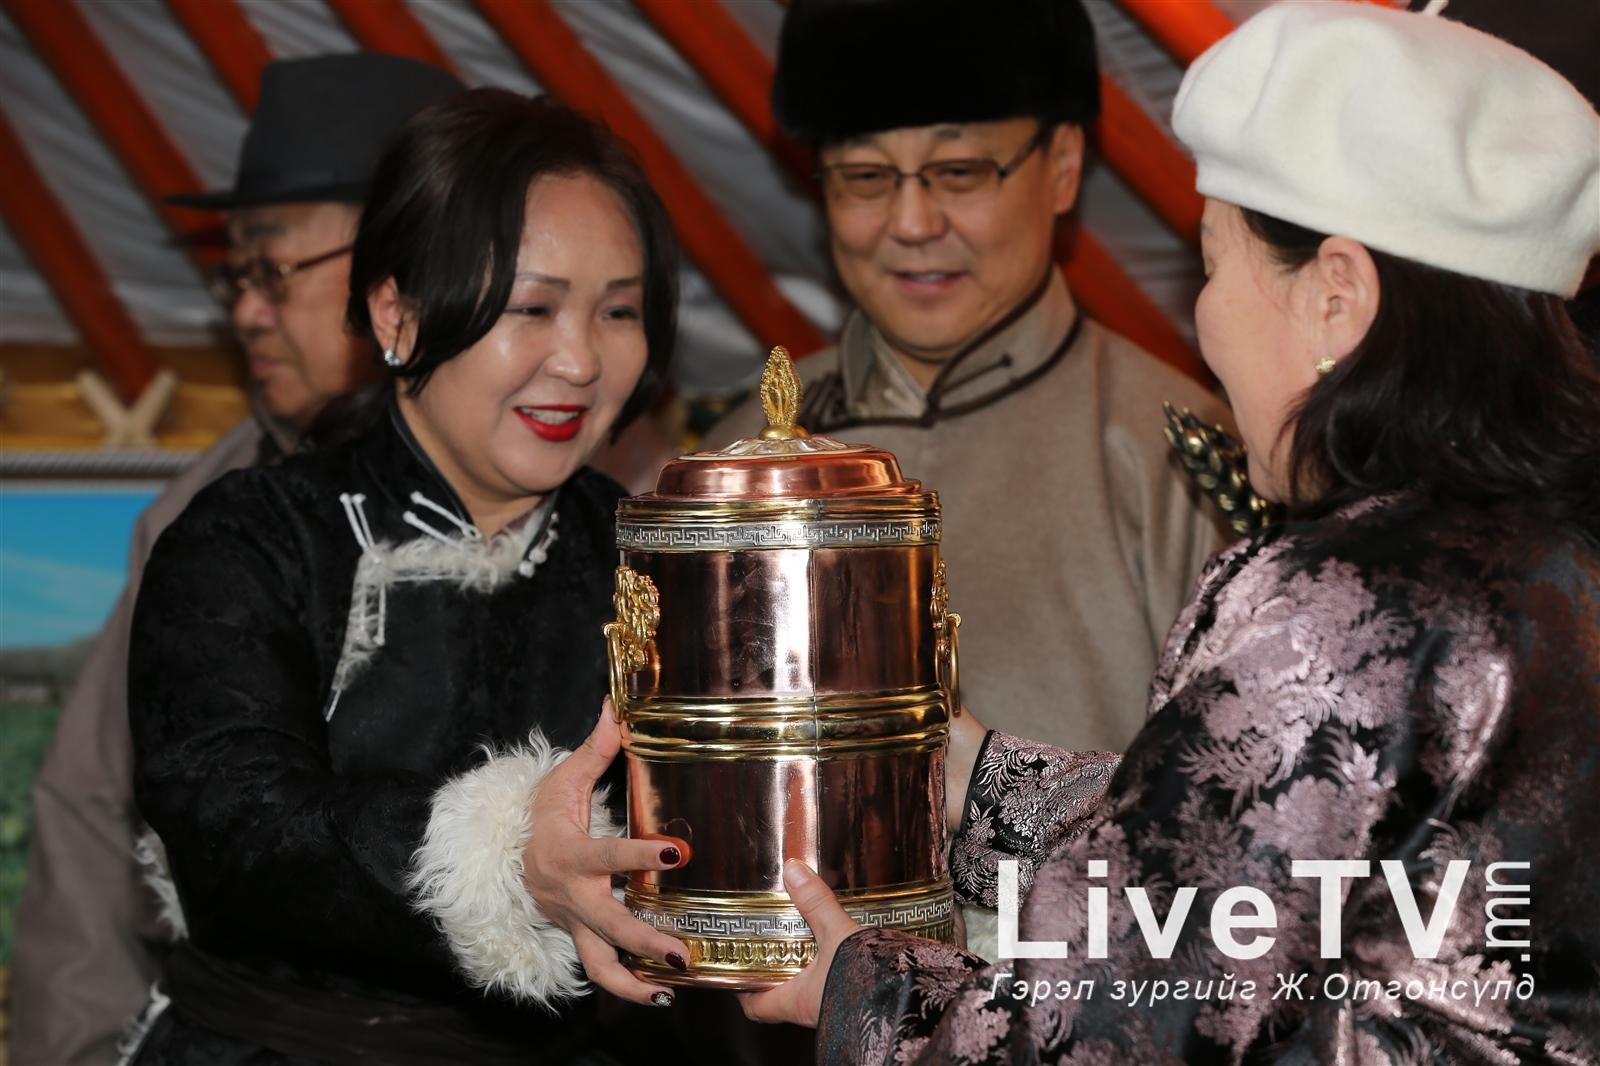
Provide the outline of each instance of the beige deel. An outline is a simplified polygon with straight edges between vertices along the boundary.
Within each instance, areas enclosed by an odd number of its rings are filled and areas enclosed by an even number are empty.
[[[1161,643],[1206,559],[1232,538],[1219,511],[1194,488],[1164,438],[1163,400],[1192,411],[1203,423],[1233,425],[1225,407],[1214,395],[1091,319],[1064,358],[1032,384],[986,407],[930,426],[872,425],[840,431],[841,439],[867,439],[896,455],[903,468],[939,494],[943,511],[941,553],[948,565],[951,602],[960,613],[962,699],[986,725],[1073,750],[1122,751],[1143,723],[1147,689]],[[841,369],[852,416],[918,416],[923,395],[858,310],[847,321],[839,345],[796,362],[805,385]],[[1019,377],[1043,362],[1069,330],[1076,308],[1058,274],[1038,305],[968,358],[966,365],[979,369],[1009,353],[1008,374]],[[715,428],[706,445],[713,448],[760,431],[763,416],[752,400]],[[992,376],[975,381],[971,389],[984,392],[995,383]]]

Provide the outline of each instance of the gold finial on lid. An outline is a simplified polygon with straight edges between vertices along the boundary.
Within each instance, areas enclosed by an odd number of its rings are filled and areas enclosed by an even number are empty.
[[[759,435],[762,440],[794,440],[808,437],[807,432],[796,424],[802,398],[802,385],[787,349],[781,345],[772,348],[758,390],[768,425]]]

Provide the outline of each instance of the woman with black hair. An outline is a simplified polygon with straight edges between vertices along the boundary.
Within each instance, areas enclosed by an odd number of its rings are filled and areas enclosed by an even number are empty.
[[[1213,558],[1171,631],[1151,685],[1146,724],[1123,756],[1066,752],[955,721],[948,778],[958,894],[1014,915],[996,966],[950,946],[855,925],[816,874],[791,861],[785,880],[818,939],[818,962],[785,986],[745,1000],[751,1017],[815,1024],[827,1063],[1591,1063],[1600,1055],[1600,552],[1600,376],[1562,308],[1600,247],[1600,116],[1553,71],[1501,41],[1440,19],[1357,4],[1279,4],[1252,18],[1192,66],[1175,105],[1174,129],[1197,156],[1207,282],[1195,310],[1201,353],[1229,391],[1258,491],[1287,505],[1290,517]]]
[[[595,785],[611,756],[606,731],[586,743],[607,682],[602,626],[609,618],[615,557],[611,522],[621,488],[583,465],[596,448],[649,406],[671,353],[675,330],[676,248],[664,211],[625,149],[605,131],[551,101],[480,89],[428,106],[408,123],[380,165],[354,245],[349,322],[377,342],[393,382],[390,399],[359,438],[267,469],[236,472],[203,493],[159,541],[145,575],[134,626],[130,697],[138,805],[165,845],[187,934],[160,982],[171,1002],[137,1050],[137,1063],[381,1062],[385,1063],[604,1062],[582,974],[626,1000],[667,1005],[671,992],[633,979],[617,962],[616,947],[681,965],[679,943],[634,920],[611,895],[612,873],[673,867],[688,857],[680,841],[620,841],[618,797]]]

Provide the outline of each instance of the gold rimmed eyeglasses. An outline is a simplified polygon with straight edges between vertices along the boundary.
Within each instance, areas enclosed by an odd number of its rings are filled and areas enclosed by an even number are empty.
[[[1048,127],[1041,127],[1010,162],[1003,164],[992,158],[961,158],[930,161],[913,171],[902,171],[890,165],[873,163],[836,163],[818,167],[817,175],[829,197],[841,202],[865,204],[886,201],[891,194],[898,191],[905,180],[914,178],[936,199],[946,202],[972,196],[992,189],[1014,172],[1047,141]]]

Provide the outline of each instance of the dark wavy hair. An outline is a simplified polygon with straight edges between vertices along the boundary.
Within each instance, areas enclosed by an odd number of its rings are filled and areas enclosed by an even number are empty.
[[[652,404],[665,379],[676,338],[679,251],[666,211],[635,160],[614,134],[547,97],[527,97],[500,89],[475,89],[446,98],[422,109],[407,122],[379,163],[359,225],[353,252],[347,321],[360,336],[373,336],[367,296],[391,276],[416,319],[416,342],[405,365],[391,371],[415,395],[424,389],[434,370],[484,337],[505,311],[514,280],[529,187],[542,177],[587,175],[614,191],[629,211],[643,247],[643,324],[648,352],[645,370],[613,427],[613,436]]]
[[[1311,518],[1376,493],[1412,488],[1438,503],[1492,508],[1511,503],[1555,521],[1571,521],[1600,536],[1600,368],[1573,325],[1560,298],[1423,265],[1369,248],[1379,279],[1379,307],[1366,336],[1338,366],[1309,389],[1284,429],[1293,434],[1288,471],[1290,512]],[[1242,214],[1251,233],[1265,243],[1279,266],[1294,271],[1314,259],[1326,235],[1246,208]]]

